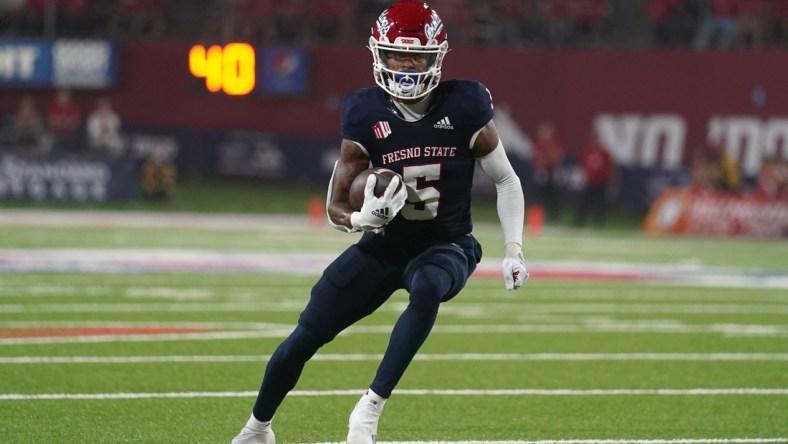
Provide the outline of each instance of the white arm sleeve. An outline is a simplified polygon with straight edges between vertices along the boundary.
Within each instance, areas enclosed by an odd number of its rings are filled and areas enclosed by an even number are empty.
[[[497,194],[497,209],[504,236],[504,245],[514,242],[522,247],[522,238],[524,218],[524,198],[519,178],[514,171],[504,149],[502,142],[499,140],[497,147],[489,154],[476,160],[483,172],[495,183]]]

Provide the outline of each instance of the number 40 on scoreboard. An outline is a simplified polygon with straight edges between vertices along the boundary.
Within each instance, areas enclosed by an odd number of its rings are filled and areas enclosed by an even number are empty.
[[[223,47],[214,45],[207,48],[202,45],[195,45],[191,47],[189,54],[189,69],[191,74],[198,78],[204,78],[207,90],[213,93],[221,91],[228,95],[239,96],[248,94],[254,90],[256,81],[255,52],[253,47],[246,43],[229,43]]]

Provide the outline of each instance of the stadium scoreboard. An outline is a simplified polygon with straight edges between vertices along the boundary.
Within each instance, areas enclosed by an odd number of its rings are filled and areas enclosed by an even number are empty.
[[[255,50],[251,45],[244,43],[230,43],[223,47],[214,45],[207,48],[202,45],[195,45],[190,48],[188,59],[190,72],[194,77],[204,79],[206,89],[210,92],[215,93],[221,91],[228,95],[247,95],[254,89],[256,81],[255,64]]]
[[[188,53],[188,68],[190,76],[200,81],[200,89],[212,94],[223,94],[229,96],[244,96],[256,93],[271,95],[301,95],[309,88],[309,60],[307,52],[301,48],[277,47],[257,49],[249,43],[233,42],[223,45],[214,44],[210,45],[196,44],[190,47]]]

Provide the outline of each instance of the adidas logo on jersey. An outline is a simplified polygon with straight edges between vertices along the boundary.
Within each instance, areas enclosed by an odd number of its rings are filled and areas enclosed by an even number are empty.
[[[371,212],[372,215],[379,218],[384,219],[388,219],[389,213],[389,208],[387,207],[383,207],[385,208],[376,209]]]
[[[434,128],[441,129],[454,129],[454,127],[452,126],[448,117],[445,117],[442,119],[434,125]]]

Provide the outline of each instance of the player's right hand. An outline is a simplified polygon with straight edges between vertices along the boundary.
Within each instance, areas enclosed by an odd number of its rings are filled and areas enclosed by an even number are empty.
[[[506,251],[505,256],[502,262],[502,268],[506,290],[515,290],[521,287],[528,278],[529,274],[526,269],[520,245],[516,243],[512,242],[506,245]]]
[[[364,202],[360,210],[351,214],[351,223],[354,228],[364,231],[374,231],[379,229],[393,219],[405,204],[407,197],[406,186],[400,186],[401,180],[399,176],[393,178],[380,198],[374,195],[374,189],[376,182],[375,175],[370,175],[365,186],[365,197]]]

